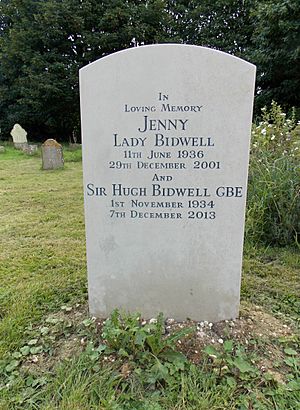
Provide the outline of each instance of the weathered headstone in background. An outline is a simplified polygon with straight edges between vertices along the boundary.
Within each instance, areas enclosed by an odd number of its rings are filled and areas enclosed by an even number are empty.
[[[38,150],[38,145],[34,144],[27,144],[27,146],[23,147],[22,151],[29,155],[34,155]]]
[[[5,153],[5,147],[4,146],[0,146],[0,153]]]
[[[158,312],[179,319],[191,318],[215,321],[238,316],[250,132],[255,76],[255,66],[225,53],[201,47],[181,45],[155,45],[126,50],[101,59],[83,68],[80,73],[85,205],[90,313],[96,316],[107,316],[115,307],[141,312],[146,317],[152,317]]]
[[[73,151],[81,149],[81,144],[77,143],[69,143],[69,149]]]
[[[43,143],[41,148],[42,150],[42,168],[45,170],[55,169],[62,168],[64,165],[63,152],[62,147],[56,140],[52,139],[48,139]]]
[[[22,150],[28,146],[27,137],[27,133],[19,124],[15,124],[13,128],[10,133],[13,139],[13,142],[16,149],[22,149]]]

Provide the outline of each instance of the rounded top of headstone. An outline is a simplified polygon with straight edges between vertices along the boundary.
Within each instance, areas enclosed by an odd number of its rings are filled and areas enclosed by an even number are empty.
[[[162,44],[157,44],[145,45],[138,47],[129,48],[112,53],[97,60],[83,67],[79,70],[81,74],[86,70],[93,68],[99,63],[109,62],[112,59],[135,55],[140,55],[143,61],[148,54],[152,58],[155,53],[162,55],[168,51],[173,57],[179,54],[179,61],[182,59],[188,61],[192,53],[193,55],[198,54],[204,59],[211,58],[216,58],[221,65],[223,60],[224,61],[228,60],[244,66],[252,67],[253,70],[257,67],[249,62],[225,52],[211,48],[195,45],[171,43],[166,43]]]
[[[60,145],[55,139],[48,139],[41,145],[45,146],[52,147],[60,148],[61,147],[61,143]]]

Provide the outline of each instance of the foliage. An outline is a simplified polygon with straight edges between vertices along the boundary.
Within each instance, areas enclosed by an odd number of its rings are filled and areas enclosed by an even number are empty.
[[[0,72],[1,112],[0,127],[5,138],[15,122],[21,123],[35,140],[39,140],[51,136],[62,135],[65,140],[72,140],[79,135],[79,106],[78,73],[79,68],[99,58],[119,50],[134,46],[136,41],[147,43],[155,42],[163,9],[163,2],[158,0],[145,4],[132,0],[124,2],[120,0],[106,1],[87,0],[83,2],[78,0],[56,0],[38,1],[34,0],[24,1],[13,0],[9,2],[1,2],[0,11],[3,27],[0,39],[0,55],[1,61]]]
[[[135,373],[140,374],[144,370],[147,375],[147,379],[149,384],[160,382],[171,384],[174,382],[174,378],[180,377],[180,372],[185,370],[188,364],[184,355],[176,351],[175,341],[191,333],[193,329],[184,329],[175,333],[171,336],[167,337],[163,337],[164,329],[164,323],[163,316],[160,314],[154,322],[141,324],[140,318],[140,314],[132,315],[121,315],[119,311],[115,309],[110,318],[106,320],[103,328],[102,337],[104,341],[104,345],[99,346],[105,353],[117,353],[118,356],[127,358],[129,367],[133,366],[135,369]]]
[[[253,241],[259,241],[269,244],[287,245],[298,242],[300,230],[300,124],[296,125],[295,117],[288,119],[277,103],[273,102],[269,112],[265,107],[262,111],[262,120],[257,126],[253,125],[248,190],[248,202],[246,224],[246,237]]]
[[[167,9],[169,14],[172,18],[170,30],[176,36],[180,39],[179,42],[210,47],[217,49],[236,55],[241,55],[249,43],[252,31],[250,20],[250,8],[254,2],[249,0],[245,1],[233,0],[219,0],[212,3],[210,0],[199,1],[173,0],[167,2]]]
[[[228,388],[236,388],[240,384],[240,393],[235,402],[240,406],[238,408],[245,410],[249,408],[251,402],[251,407],[255,409],[267,409],[275,403],[275,407],[279,406],[284,409],[288,406],[296,409],[298,392],[300,385],[299,360],[294,357],[298,354],[293,348],[286,348],[285,352],[289,357],[284,361],[291,367],[295,366],[295,377],[291,378],[286,387],[277,385],[276,380],[273,373],[269,372],[262,374],[256,365],[257,355],[251,352],[247,354],[245,348],[239,345],[234,345],[233,340],[227,340],[219,349],[214,346],[207,346],[203,351],[210,357],[211,361],[208,365],[217,372],[220,383],[228,384]],[[283,399],[287,391],[292,392],[288,405]],[[257,341],[251,339],[250,343],[257,349]]]
[[[299,95],[295,91],[299,86],[299,55],[297,35],[299,24],[299,3],[295,0],[284,1],[272,0],[257,1],[221,0],[216,1],[156,0],[139,1],[135,0],[84,0],[28,0],[24,0],[0,1],[0,134],[2,139],[7,139],[14,123],[21,123],[33,140],[41,140],[59,135],[66,141],[77,141],[80,136],[78,70],[85,65],[97,59],[122,49],[148,44],[177,42],[211,47],[249,60],[258,65],[257,99],[259,107],[270,102],[274,98],[286,108],[299,107]]]
[[[246,55],[248,59],[257,65],[258,70],[257,75],[257,96],[256,98],[257,114],[262,107],[266,105],[270,106],[272,100],[278,101],[285,110],[289,110],[293,107],[300,108],[300,99],[299,95],[300,81],[299,69],[300,63],[299,43],[300,21],[300,4],[298,0],[266,0],[257,2],[251,11],[253,26],[253,31],[250,48],[247,50]]]

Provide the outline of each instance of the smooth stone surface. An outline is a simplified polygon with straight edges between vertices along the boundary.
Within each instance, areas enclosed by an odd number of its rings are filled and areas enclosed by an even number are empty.
[[[20,124],[15,124],[13,128],[10,133],[13,139],[14,144],[22,144],[27,143],[27,133],[22,127]]]
[[[225,53],[201,47],[175,44],[147,46],[122,51],[99,60],[81,69],[80,78],[85,208],[90,311],[93,316],[107,317],[115,307],[131,311],[140,311],[144,317],[154,317],[159,311],[178,320],[190,319],[216,321],[238,317],[249,147],[255,75],[255,66]]]
[[[64,166],[63,151],[62,147],[56,140],[52,139],[48,139],[43,143],[41,147],[42,153],[42,167],[44,170],[48,170],[61,168]]]

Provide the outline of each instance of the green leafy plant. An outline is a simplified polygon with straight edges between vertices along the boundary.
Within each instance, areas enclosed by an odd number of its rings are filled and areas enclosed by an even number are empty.
[[[158,315],[157,319],[148,323],[143,323],[140,318],[140,314],[127,315],[115,310],[105,322],[103,327],[102,336],[104,343],[100,345],[97,349],[106,354],[114,354],[118,357],[123,358],[127,358],[138,374],[141,368],[146,371],[147,378],[149,383],[154,383],[158,381],[163,381],[171,383],[173,378],[186,368],[188,362],[185,356],[176,350],[176,341],[183,337],[187,336],[192,330],[191,328],[178,331],[169,336],[164,336],[164,320],[162,314]]]
[[[218,348],[214,346],[210,345],[204,348],[204,351],[210,359],[209,366],[213,368],[217,373],[219,378],[223,378],[230,387],[234,387],[239,380],[248,381],[252,381],[254,378],[259,376],[259,371],[245,353],[244,349],[240,346],[235,347],[232,340],[226,340],[222,346]]]
[[[248,204],[246,216],[246,238],[254,242],[261,242],[274,245],[285,245],[298,243],[300,231],[300,124],[296,125],[295,115],[288,119],[279,105],[273,102],[270,110],[263,108],[263,119],[258,125],[253,127],[248,189]]]

